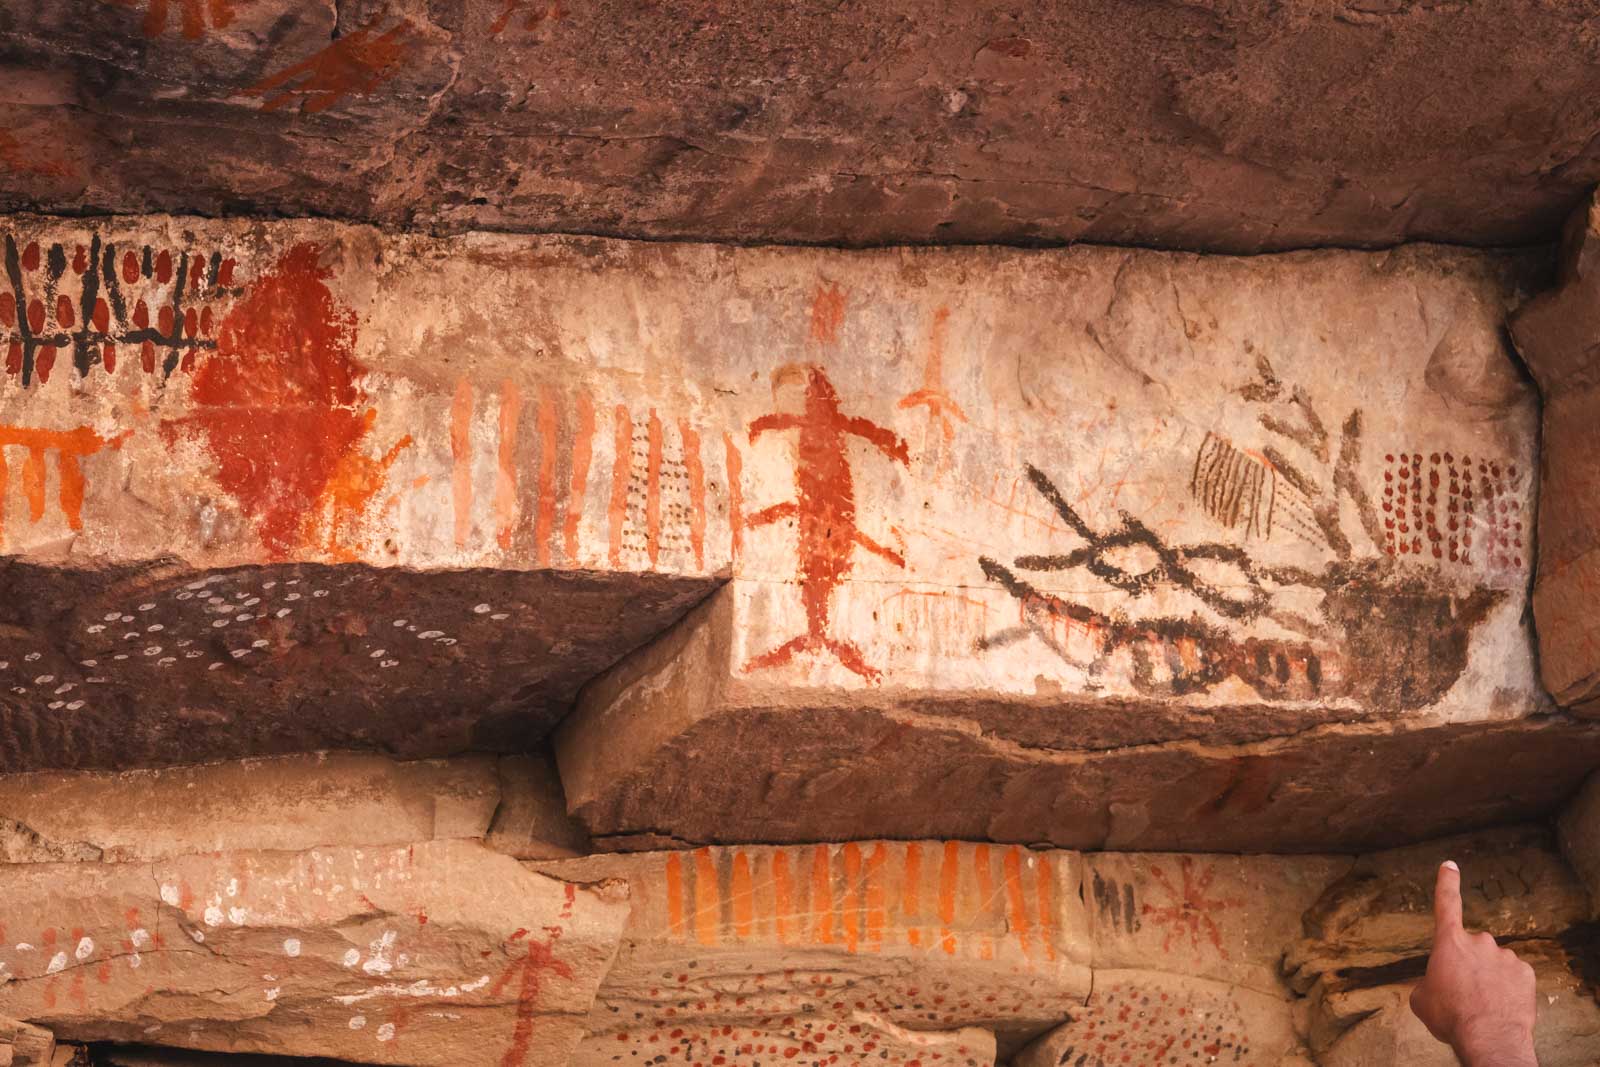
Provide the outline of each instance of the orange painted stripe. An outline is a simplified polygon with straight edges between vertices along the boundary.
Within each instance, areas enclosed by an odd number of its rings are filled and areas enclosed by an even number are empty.
[[[469,539],[472,519],[473,491],[471,464],[470,431],[473,408],[473,392],[471,382],[463,378],[456,389],[451,409],[451,446],[453,461],[453,485],[454,535],[456,547],[464,547]]]
[[[1015,932],[1024,956],[1031,959],[1032,953],[1029,944],[1030,926],[1021,877],[1021,848],[1012,845],[1006,852],[1004,860],[1004,876],[1009,906],[1010,926]]]
[[[564,527],[566,563],[576,565],[578,558],[580,528],[587,487],[587,480],[592,450],[592,440],[595,429],[595,415],[592,401],[587,392],[579,392],[577,399],[577,424],[573,434],[571,484],[567,500]]]
[[[887,856],[886,846],[880,841],[866,860],[865,889],[865,938],[872,951],[881,951],[886,919],[884,872]]]
[[[81,531],[83,527],[81,514],[85,493],[85,481],[78,455],[61,450],[57,457],[59,481],[59,502],[69,528],[75,531]]]
[[[956,911],[956,892],[959,880],[960,846],[958,842],[948,841],[944,845],[939,894],[939,913],[941,921],[941,946],[946,954],[953,955],[956,949],[956,939],[952,928],[954,923]]]
[[[742,506],[742,458],[731,436],[724,434],[725,444],[728,491],[728,504],[730,535],[730,560],[737,564],[741,558],[743,525]]]
[[[676,937],[686,936],[683,909],[683,881],[681,859],[678,853],[674,852],[668,855],[666,862],[666,890],[670,929]]]
[[[1037,857],[1038,865],[1037,892],[1038,911],[1040,923],[1040,936],[1047,959],[1053,961],[1056,957],[1053,943],[1055,934],[1055,920],[1053,894],[1053,868],[1049,856]]]
[[[704,468],[700,451],[701,444],[698,435],[686,420],[680,420],[679,429],[690,500],[690,541],[697,568],[704,568],[704,545],[706,518]]]
[[[904,864],[904,877],[902,907],[902,917],[907,923],[907,939],[912,946],[919,946],[921,941],[920,931],[914,921],[920,914],[919,897],[921,869],[921,846],[916,843],[907,843]]]
[[[991,867],[991,850],[987,844],[979,844],[974,847],[974,861],[976,868],[978,888],[980,899],[980,911],[987,911],[995,898],[995,890]],[[990,961],[993,957],[993,940],[986,934],[980,942],[979,953],[981,959]]]
[[[694,852],[695,866],[695,924],[697,940],[704,945],[711,946],[717,943],[717,932],[720,916],[720,888],[717,873],[709,849],[704,847]]]
[[[550,567],[552,559],[552,539],[554,531],[557,490],[556,481],[559,438],[557,399],[554,389],[547,383],[541,386],[538,416],[540,436],[540,448],[538,508],[535,527],[536,558],[540,567]]]
[[[647,555],[652,569],[658,562],[661,527],[661,504],[660,473],[663,451],[663,437],[662,426],[656,411],[651,409],[647,425],[646,541]]]
[[[811,909],[813,917],[813,940],[820,944],[834,944],[834,923],[830,857],[828,845],[813,846],[811,885],[812,892]]]
[[[853,954],[857,951],[860,934],[860,901],[858,887],[861,877],[862,859],[859,847],[855,842],[844,844],[841,850],[844,882],[844,889],[841,905],[844,941],[847,952]]]
[[[774,886],[774,918],[777,936],[780,944],[788,944],[790,940],[787,920],[793,913],[793,890],[788,858],[785,852],[780,849],[774,852],[772,863]]]
[[[735,935],[741,939],[747,938],[751,931],[753,908],[753,886],[749,862],[745,853],[741,850],[736,850],[733,856],[730,879],[730,891]]]
[[[622,534],[626,516],[628,488],[631,470],[632,424],[630,415],[625,407],[619,404],[615,411],[616,426],[615,433],[615,457],[612,479],[612,490],[609,511],[610,532],[609,559],[613,567],[620,567]]]
[[[518,513],[517,487],[518,483],[515,455],[518,421],[522,404],[521,392],[515,382],[507,380],[502,385],[499,419],[498,463],[494,504],[497,526],[497,541],[502,549],[511,549]]]

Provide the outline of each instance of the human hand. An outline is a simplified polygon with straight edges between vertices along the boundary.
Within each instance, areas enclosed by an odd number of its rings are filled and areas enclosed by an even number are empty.
[[[1435,937],[1424,980],[1414,989],[1410,999],[1411,1009],[1436,1039],[1450,1045],[1465,1067],[1537,1067],[1533,1041],[1536,1007],[1535,971],[1508,949],[1500,948],[1490,933],[1469,933],[1464,929],[1459,867],[1449,860],[1438,869],[1434,901]]]

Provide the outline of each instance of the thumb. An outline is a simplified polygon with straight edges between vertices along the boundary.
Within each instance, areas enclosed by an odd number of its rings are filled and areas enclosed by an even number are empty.
[[[1463,932],[1463,909],[1460,890],[1460,870],[1453,861],[1445,861],[1438,870],[1434,897],[1435,939],[1440,940],[1448,935]]]

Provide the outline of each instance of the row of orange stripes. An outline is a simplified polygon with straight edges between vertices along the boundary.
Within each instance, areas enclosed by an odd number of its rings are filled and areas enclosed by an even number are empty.
[[[578,560],[580,526],[596,428],[596,411],[590,394],[580,390],[575,397],[569,485],[557,485],[557,452],[560,435],[557,391],[550,384],[542,384],[536,417],[539,445],[534,541],[537,565],[551,566],[558,500],[565,489],[565,514],[562,530],[565,559],[570,565]],[[522,505],[516,449],[524,397],[515,382],[505,381],[500,390],[496,486],[493,502],[497,542],[503,550],[511,548]],[[465,548],[471,539],[474,506],[473,459],[470,432],[474,409],[473,383],[465,379],[458,384],[451,407],[452,494],[455,545]],[[626,406],[615,407],[615,455],[608,512],[609,530],[608,559],[613,568],[620,566],[632,461],[633,418]],[[677,421],[690,500],[689,541],[698,568],[705,565],[706,485],[700,437],[686,418]],[[658,563],[662,520],[660,476],[664,449],[664,428],[656,411],[651,409],[646,422],[647,454],[645,517],[647,554],[652,568]],[[734,553],[737,557],[740,527],[738,485],[740,458],[730,437],[725,439],[730,487],[730,514]]]
[[[924,844],[877,843],[867,853],[856,843],[758,851],[755,863],[767,862],[771,893],[758,893],[750,854],[740,849],[722,850],[719,856],[706,848],[666,857],[666,891],[669,923],[674,936],[709,946],[746,940],[753,931],[774,935],[781,944],[841,945],[847,952],[881,951],[885,943],[902,935],[908,945],[956,954],[965,925],[1007,930],[1027,960],[1037,951],[1047,960],[1055,960],[1054,867],[1046,857],[1035,857],[1033,902],[1030,909],[1024,849],[947,842],[936,856],[925,856]],[[936,901],[924,912],[923,877],[925,862],[938,864]],[[997,935],[979,930],[976,949],[981,959],[993,959]],[[993,860],[1000,852],[1001,903]],[[796,899],[805,894],[810,900],[797,908]],[[900,892],[890,891],[896,879]]]

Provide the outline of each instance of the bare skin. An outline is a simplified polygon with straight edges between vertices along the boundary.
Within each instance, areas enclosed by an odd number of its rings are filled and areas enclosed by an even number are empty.
[[[1464,1067],[1538,1067],[1533,1042],[1536,1007],[1535,971],[1508,949],[1500,948],[1491,934],[1464,930],[1459,867],[1448,860],[1438,871],[1434,898],[1435,938],[1424,979],[1410,997],[1411,1008],[1436,1039],[1450,1045]]]

